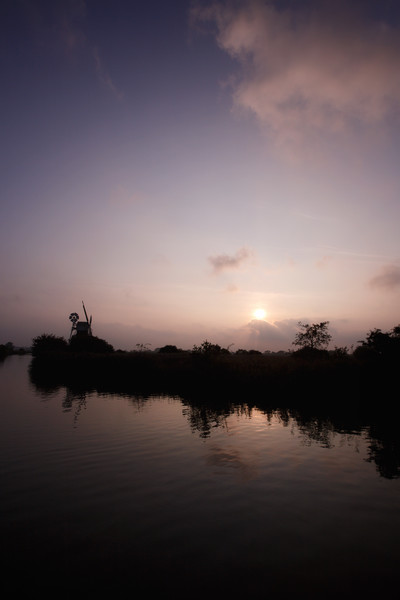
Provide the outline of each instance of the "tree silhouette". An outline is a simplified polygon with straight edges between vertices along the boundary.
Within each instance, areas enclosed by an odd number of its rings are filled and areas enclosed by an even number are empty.
[[[311,324],[299,322],[298,325],[301,330],[297,333],[293,342],[293,345],[298,346],[302,349],[317,350],[325,350],[327,347],[332,337],[328,330],[329,320],[318,324]]]
[[[361,342],[361,346],[357,347],[354,354],[358,358],[364,359],[365,358],[398,359],[400,356],[400,325],[396,325],[390,332],[384,332],[380,329],[376,328],[370,331],[367,335],[365,340]]]
[[[220,346],[220,345],[212,343],[205,339],[200,346],[194,345],[192,351],[193,354],[211,355],[224,354],[229,354],[229,350]]]

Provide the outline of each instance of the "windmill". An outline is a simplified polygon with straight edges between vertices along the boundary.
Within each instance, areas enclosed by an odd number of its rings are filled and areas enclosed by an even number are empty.
[[[91,323],[92,325],[92,315],[89,320],[83,300],[82,302],[83,308],[86,319],[86,321],[79,321],[79,315],[75,312],[70,314],[69,319],[72,323],[70,338],[71,339],[73,335],[86,336],[91,336],[92,334]]]
[[[70,338],[68,339],[71,339],[74,332],[75,330],[75,333],[77,329],[76,325],[79,320],[79,316],[78,313],[74,312],[70,314],[69,319],[72,323],[70,335]]]

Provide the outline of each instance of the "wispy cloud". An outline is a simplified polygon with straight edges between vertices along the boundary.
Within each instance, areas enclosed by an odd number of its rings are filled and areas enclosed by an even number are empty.
[[[316,267],[320,269],[323,269],[327,267],[332,261],[332,256],[326,255],[325,255],[316,262]]]
[[[57,31],[58,37],[64,45],[65,50],[69,53],[74,52],[85,44],[86,38],[80,25],[83,21],[86,15],[86,2],[83,0],[68,0],[60,9],[59,19],[57,25]]]
[[[123,100],[124,96],[123,92],[117,87],[104,65],[100,57],[99,49],[96,47],[92,47],[92,53],[95,63],[95,67],[97,76],[100,82],[119,100]]]
[[[375,288],[388,290],[392,290],[396,289],[400,287],[400,267],[395,265],[388,265],[383,267],[380,273],[371,279],[369,283],[372,288]]]
[[[251,256],[251,252],[247,248],[243,247],[237,251],[234,255],[223,254],[212,256],[208,259],[211,264],[213,268],[214,273],[218,274],[226,270],[237,269]]]
[[[92,44],[85,30],[85,24],[88,13],[88,7],[85,0],[65,0],[61,2],[55,2],[47,7],[42,3],[33,0],[33,2],[24,4],[25,14],[37,44],[42,47],[47,47],[50,51],[61,50],[68,59],[76,59],[82,51],[93,56],[95,74],[101,84],[119,100],[124,99],[124,94],[114,82],[101,57],[99,48]]]
[[[85,0],[66,0],[63,2],[46,3],[35,0],[22,3],[25,18],[27,22],[28,31],[32,34],[36,44],[42,48],[46,48],[52,51],[61,49],[66,55],[71,56],[85,46],[86,42],[86,37],[82,27],[86,16],[87,8]]]
[[[316,140],[323,134],[344,134],[350,130],[359,131],[360,127],[380,125],[400,106],[400,79],[397,74],[400,55],[400,28],[371,18],[366,2],[356,1],[351,3],[340,0],[333,2],[323,0],[293,3],[284,11],[275,1],[251,0],[247,2],[215,2],[207,7],[195,7],[192,17],[199,22],[213,22],[217,28],[216,36],[219,46],[240,63],[242,69],[234,87],[234,102],[236,107],[250,111],[275,137],[275,141],[282,146],[310,141],[310,136]]]

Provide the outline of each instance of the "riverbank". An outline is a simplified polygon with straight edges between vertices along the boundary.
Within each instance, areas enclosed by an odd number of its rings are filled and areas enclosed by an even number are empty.
[[[10,344],[0,344],[0,360],[4,360],[7,356],[17,355],[21,356],[23,355],[30,354],[30,350],[27,348],[21,348],[23,347],[17,348],[13,346],[13,345],[9,343]]]
[[[150,352],[115,352],[110,354],[62,353],[33,358],[30,369],[31,380],[39,387],[57,387],[63,385],[77,389],[95,390],[101,392],[152,394],[170,394],[208,398],[226,395],[237,398],[250,395],[272,399],[291,398],[292,403],[323,402],[328,400],[361,402],[379,394],[382,399],[389,393],[396,376],[394,365],[380,361],[360,361],[350,355],[340,357],[326,356],[309,359],[299,357],[294,354],[284,356],[253,354],[231,354],[205,355],[187,352],[166,354]]]

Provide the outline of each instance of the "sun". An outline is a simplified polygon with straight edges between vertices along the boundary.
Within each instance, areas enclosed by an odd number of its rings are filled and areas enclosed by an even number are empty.
[[[266,312],[264,309],[260,308],[259,308],[255,310],[254,309],[253,315],[255,319],[262,320],[266,317]]]

